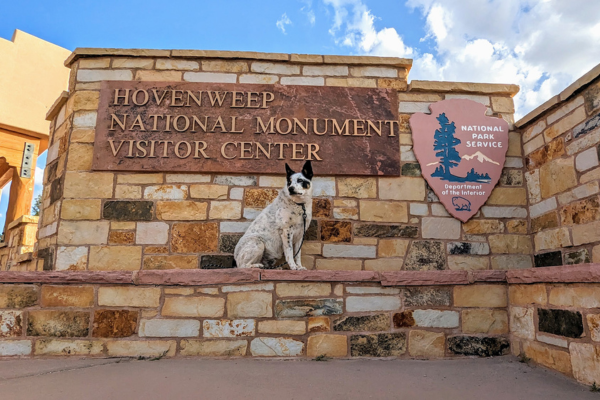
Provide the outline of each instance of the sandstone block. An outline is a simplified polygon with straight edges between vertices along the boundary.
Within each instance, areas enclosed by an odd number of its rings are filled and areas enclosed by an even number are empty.
[[[159,357],[166,356],[170,357],[175,355],[176,347],[176,341],[172,340],[154,340],[134,341],[112,340],[106,342],[107,351],[109,356],[114,357]]]
[[[531,254],[532,250],[531,240],[528,236],[522,235],[489,235],[489,242],[492,253],[511,254]]]
[[[363,67],[351,67],[350,70],[351,75],[359,77],[364,77],[366,76],[371,77],[398,78],[398,70],[395,68],[385,67],[365,66]]]
[[[492,105],[492,109],[496,112],[507,113],[514,113],[515,109],[514,108],[513,99],[509,97],[492,97],[491,100]]]
[[[108,221],[62,221],[62,222],[58,231],[58,244],[82,245],[89,244],[106,244],[108,239],[109,223]]]
[[[298,85],[319,86],[324,86],[324,77],[282,77],[280,81],[282,85]]]
[[[547,304],[547,300],[546,287],[544,284],[536,284],[532,285],[509,285],[509,299],[511,305],[521,305],[536,304],[543,305]]]
[[[553,349],[535,342],[524,342],[523,351],[524,354],[535,362],[568,375],[571,375],[571,361],[568,352]]]
[[[96,124],[97,115],[97,111],[80,111],[74,113],[73,120],[73,128],[94,128]]]
[[[228,186],[222,185],[215,185],[210,184],[206,185],[190,185],[190,194],[192,198],[215,199],[226,199],[228,192]]]
[[[571,246],[571,241],[568,228],[561,228],[543,231],[534,235],[535,250],[538,251],[550,249],[554,249]]]
[[[95,356],[103,354],[103,345],[101,341],[91,340],[71,340],[49,339],[36,340],[34,354],[37,355],[64,356],[68,355],[71,356],[75,355],[88,356]]]
[[[175,223],[172,227],[171,248],[174,253],[189,253],[212,252],[217,251],[218,245],[218,228],[216,223]],[[221,229],[222,233],[225,230]]]
[[[136,244],[166,244],[168,240],[169,234],[169,224],[162,222],[138,222],[136,230]]]
[[[322,317],[310,317],[308,321],[308,332],[329,332],[331,329],[331,322],[329,318],[321,316]]]
[[[592,147],[578,154],[575,159],[575,166],[578,171],[585,171],[599,165],[599,157],[597,149]]]
[[[390,311],[399,309],[401,305],[400,297],[390,296],[363,296],[359,297],[353,296],[349,296],[346,300],[346,312],[351,312],[385,311]]]
[[[65,198],[77,198],[81,199],[94,198],[108,198],[112,197],[113,187],[113,173],[95,172],[66,172],[65,176],[64,189],[63,194]]]
[[[254,336],[255,328],[255,321],[251,319],[227,320],[221,319],[223,320],[203,320],[203,337],[210,338],[231,337]]]
[[[211,219],[237,219],[241,218],[241,202],[235,201],[212,201],[210,206],[209,217]]]
[[[333,357],[347,357],[348,349],[347,337],[344,335],[338,335],[318,334],[320,335],[309,336],[307,344],[307,356],[310,357],[324,356]]]
[[[166,319],[153,319],[149,320],[141,320],[138,336],[143,337],[194,337],[199,336],[200,328],[200,322],[196,320]]]
[[[277,357],[289,357],[302,355],[304,348],[304,343],[297,340],[285,338],[265,337],[259,337],[252,340],[250,347],[251,354],[254,356]]]
[[[600,307],[600,285],[596,284],[592,284],[581,287],[578,287],[571,285],[553,286],[550,291],[549,304],[558,306],[569,307],[594,308]]]
[[[85,69],[81,69],[77,71],[77,80],[80,82],[94,82],[106,80],[115,81],[129,81],[133,79],[133,73],[129,70],[107,70]]]
[[[583,244],[592,243],[600,241],[600,221],[597,221],[586,224],[580,225],[574,225],[572,229],[573,245],[576,246]]]
[[[87,307],[92,307],[94,304],[94,288],[91,286],[59,286],[43,285],[41,292],[41,303],[42,307],[78,307],[82,308]]]
[[[486,204],[495,205],[527,205],[527,197],[525,188],[516,188],[496,187],[492,192]]]
[[[560,210],[561,221],[561,225],[585,224],[593,221],[600,220],[600,201],[598,197],[593,197],[569,204]]]
[[[376,258],[376,246],[354,245],[332,244],[324,244],[323,249],[323,257],[336,257],[359,258]]]
[[[565,158],[557,159],[543,165],[540,169],[540,186],[542,198],[547,198],[571,188],[577,186],[577,179],[572,157],[570,158]]]
[[[405,260],[404,267],[405,270],[444,270],[446,262],[444,244],[438,241],[413,241],[407,256]]]
[[[163,220],[178,220],[182,221],[205,220],[207,216],[207,212],[208,204],[203,202],[185,201],[158,201],[156,204],[156,210],[157,218]]]
[[[462,332],[468,334],[472,333],[495,334],[503,334],[508,333],[508,316],[506,311],[502,310],[474,309],[462,311]]]
[[[377,196],[376,187],[377,182],[375,178],[356,178],[352,177],[344,178],[337,178],[339,196],[342,197],[367,198],[374,198]]]
[[[360,201],[360,219],[364,221],[389,222],[408,222],[408,215],[407,204],[402,202],[380,201],[376,201]]]
[[[38,300],[38,288],[33,285],[26,285],[0,284],[0,308],[17,308],[19,309],[33,306],[37,304]]]
[[[124,185],[117,185],[115,188],[115,199],[140,199],[142,196],[142,191],[140,186]]]
[[[154,270],[177,269],[198,269],[198,257],[195,255],[155,255],[144,257],[143,270]]]
[[[566,348],[568,348],[568,340],[564,339],[558,337],[546,335],[538,333],[535,338],[540,342],[548,344],[555,346]]]
[[[174,82],[178,82],[182,80],[182,72],[178,71],[167,71],[145,70],[138,70],[135,75],[135,81],[157,81]]]
[[[94,314],[94,319],[92,335],[94,337],[128,337],[134,334],[137,326],[138,312],[129,310],[96,310]]]
[[[314,76],[348,76],[348,67],[340,65],[333,65],[319,66],[309,65],[303,67],[303,75]]]
[[[331,284],[327,283],[316,283],[302,282],[300,283],[279,283],[276,287],[276,292],[279,297],[312,297],[329,296],[331,293]]]
[[[455,328],[459,326],[459,313],[455,311],[426,310],[413,310],[412,315],[415,322],[416,326],[438,328]]]
[[[117,184],[159,184],[163,182],[163,173],[135,173],[133,174],[121,174],[117,175]]]
[[[403,258],[388,258],[384,259],[365,260],[365,270],[370,271],[398,271],[402,269],[403,262]]]
[[[133,232],[110,231],[108,241],[109,245],[120,244],[135,244],[135,233]]]
[[[122,68],[151,69],[154,64],[154,60],[150,58],[113,58],[112,68]]]
[[[472,284],[474,285],[462,286],[456,286],[454,289],[454,305],[457,307],[507,307],[507,292],[505,286],[499,285]]]
[[[92,166],[93,150],[93,146],[86,144],[71,143],[69,150],[69,156],[67,162],[67,167],[66,167],[68,171],[87,171],[91,170]]]
[[[152,288],[130,287],[123,286],[119,287],[100,287],[98,290],[98,306],[124,307],[134,307],[151,308],[159,306],[161,292],[161,288]]]
[[[90,249],[88,269],[91,270],[101,270],[105,271],[114,270],[139,270],[141,266],[142,250],[141,246],[91,246]]]
[[[104,57],[103,58],[99,58],[81,59],[79,62],[79,68],[83,69],[104,68],[108,68],[110,64],[110,58]]]
[[[316,259],[316,269],[319,270],[362,270],[362,260],[333,259]]]
[[[600,314],[587,314],[586,318],[590,332],[591,339],[594,341],[600,341]]]
[[[585,198],[597,193],[600,191],[599,187],[598,182],[590,182],[583,185],[577,187],[567,192],[558,195],[558,200],[559,204],[563,205],[568,204],[577,200]]]
[[[30,311],[28,316],[27,333],[28,336],[43,336],[66,337],[84,337],[88,336],[90,319],[90,313],[81,311],[62,311],[37,310]]]
[[[276,318],[300,318],[308,316],[314,317],[315,316],[342,314],[343,303],[343,299],[320,299],[316,300],[278,300],[276,304]]]
[[[445,337],[444,333],[440,333],[420,330],[411,330],[409,333],[408,349],[410,355],[414,357],[433,358],[443,357],[445,354]]]
[[[463,229],[466,234],[473,234],[496,233],[500,233],[504,232],[504,225],[501,221],[495,220],[478,220],[472,219],[463,224]]]
[[[258,333],[275,334],[298,335],[304,335],[306,331],[306,323],[303,321],[270,320],[260,321],[258,324]]]
[[[399,178],[379,178],[379,199],[401,200],[420,201],[425,200],[425,181],[421,178],[401,177]]]
[[[390,315],[386,313],[384,314],[361,316],[356,316],[344,317],[336,321],[334,325],[334,331],[353,331],[357,332],[364,331],[386,331],[390,329]]]
[[[202,296],[197,297],[166,297],[164,303],[161,313],[163,316],[184,317],[219,317],[223,316],[225,305],[225,300],[221,298]]]
[[[30,340],[13,340],[9,341],[0,341],[0,356],[22,356],[29,355],[32,350],[32,344]]]
[[[169,200],[183,200],[187,199],[188,195],[188,189],[187,185],[162,185],[158,186],[149,186],[145,188],[144,193],[144,199]]]
[[[244,356],[246,353],[247,345],[247,341],[243,340],[193,340],[183,339],[180,344],[180,354],[184,356],[202,356],[221,357]]]
[[[406,253],[409,244],[409,240],[401,239],[381,239],[378,244],[377,253],[378,257],[403,257]]]
[[[18,311],[10,311],[0,311],[0,338],[14,337],[18,337],[22,336],[23,330],[23,319],[22,312]]]
[[[272,317],[273,313],[272,308],[272,297],[271,293],[265,292],[243,292],[231,293],[227,295],[227,314],[230,318],[249,317]]]
[[[155,68],[159,70],[182,70],[191,71],[199,69],[199,63],[195,61],[188,60],[174,59],[157,59],[156,62]]]
[[[459,239],[461,230],[461,222],[452,218],[441,218],[427,217],[422,219],[422,234],[423,238],[444,239]]]
[[[353,335],[350,340],[351,356],[354,357],[398,357],[406,352],[406,332],[399,332],[397,333],[386,333],[366,335]]]
[[[526,218],[528,214],[526,209],[522,207],[506,207],[486,206],[482,206],[481,210],[485,218]]]
[[[534,313],[533,308],[529,307],[528,308],[520,307],[510,307],[510,325],[511,333],[516,336],[520,337],[524,339],[534,340],[535,336]]]
[[[57,248],[57,253],[55,267],[56,271],[75,270],[85,270],[87,266],[88,256],[88,247],[67,247],[61,246]]]
[[[486,257],[460,256],[448,256],[448,266],[450,270],[464,270],[468,271],[479,270],[485,270],[489,269],[489,259]]]

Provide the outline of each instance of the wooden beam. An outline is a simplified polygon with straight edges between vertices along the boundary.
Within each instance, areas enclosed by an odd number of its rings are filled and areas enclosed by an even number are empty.
[[[7,184],[11,181],[13,175],[13,171],[11,171],[11,165],[7,163],[5,158],[0,158],[0,190]]]

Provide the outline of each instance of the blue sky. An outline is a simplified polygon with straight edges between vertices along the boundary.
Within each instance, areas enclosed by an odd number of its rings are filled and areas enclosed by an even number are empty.
[[[305,0],[217,1],[138,0],[132,1],[23,0],[0,2],[0,37],[9,39],[16,28],[71,50],[77,47],[155,48],[176,49],[204,49],[323,54],[348,54],[406,57],[415,60],[408,80],[415,79],[504,83],[515,83],[522,87],[515,99],[517,119],[555,94],[600,62],[600,0]],[[3,223],[7,196],[5,187],[0,204],[0,227]],[[39,167],[43,167],[46,159],[39,159]]]

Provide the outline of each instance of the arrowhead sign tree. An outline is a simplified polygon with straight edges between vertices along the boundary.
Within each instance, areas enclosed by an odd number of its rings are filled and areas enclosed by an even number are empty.
[[[442,169],[439,174],[448,180],[452,180],[452,174],[450,173],[450,169],[457,166],[461,162],[461,158],[455,147],[462,142],[454,136],[456,129],[454,121],[450,123],[444,112],[436,118],[440,125],[440,129],[435,130],[434,139],[434,147],[436,157],[439,157]],[[438,172],[436,171],[436,176]]]

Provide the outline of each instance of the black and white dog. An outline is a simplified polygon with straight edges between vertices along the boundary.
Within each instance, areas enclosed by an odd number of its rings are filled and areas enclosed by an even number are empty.
[[[238,268],[270,268],[283,255],[290,268],[294,270],[301,270],[305,269],[301,264],[300,248],[305,231],[303,227],[307,230],[312,218],[312,183],[313,173],[310,161],[306,161],[301,172],[295,173],[286,163],[287,184],[280,191],[276,199],[263,210],[251,224],[236,246],[234,253],[234,257]],[[305,223],[303,219],[303,205],[306,213]]]

